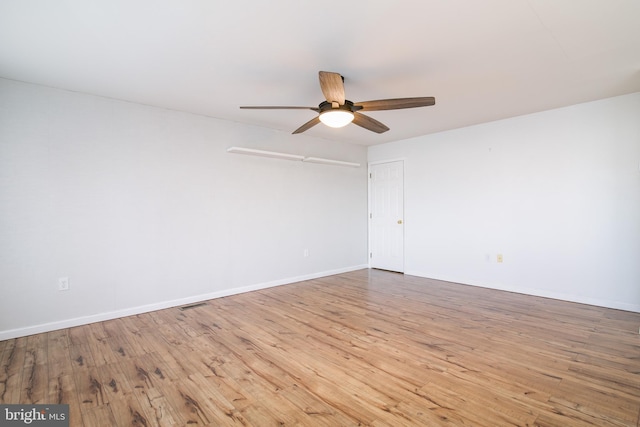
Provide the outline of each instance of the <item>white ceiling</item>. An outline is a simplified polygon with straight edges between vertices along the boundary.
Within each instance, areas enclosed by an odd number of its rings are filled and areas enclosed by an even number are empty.
[[[640,0],[355,0],[349,1],[261,0],[132,0],[1,0],[0,5],[0,77],[182,111],[291,132],[316,114],[307,110],[239,110],[239,105],[295,105],[316,107],[323,99],[316,74],[320,70],[339,72],[344,76],[347,99],[357,101],[399,97],[436,96],[436,106],[404,110],[371,112],[367,114],[392,128],[380,136],[354,125],[338,130],[319,125],[305,133],[328,139],[371,145],[633,92],[640,91]]]

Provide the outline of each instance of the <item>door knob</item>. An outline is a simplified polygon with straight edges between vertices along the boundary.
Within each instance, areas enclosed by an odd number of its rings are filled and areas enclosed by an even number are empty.
[[[401,224],[404,222],[402,220],[398,220],[397,223],[397,224]]]

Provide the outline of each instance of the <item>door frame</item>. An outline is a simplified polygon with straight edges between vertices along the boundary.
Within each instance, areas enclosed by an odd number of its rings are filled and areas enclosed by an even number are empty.
[[[371,167],[380,164],[396,162],[402,162],[403,177],[402,182],[403,201],[402,205],[403,215],[403,230],[402,249],[403,257],[401,274],[404,274],[405,268],[405,236],[406,224],[405,217],[406,219],[405,202],[405,180],[406,172],[405,170],[406,158],[402,157],[403,158],[395,158],[368,162],[367,171],[367,179],[368,189],[367,193],[368,197],[367,212],[368,238],[367,251],[368,255],[367,260],[368,268],[371,269],[372,239],[372,223],[371,219],[372,208],[371,204],[372,176]]]

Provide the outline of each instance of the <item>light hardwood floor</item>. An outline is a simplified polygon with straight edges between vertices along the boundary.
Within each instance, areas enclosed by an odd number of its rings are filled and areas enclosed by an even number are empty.
[[[71,426],[250,425],[350,426],[355,425],[390,426],[638,426],[640,409],[640,314],[454,284],[375,270],[364,270],[217,299],[184,311],[176,308],[0,342],[0,403],[69,403]]]

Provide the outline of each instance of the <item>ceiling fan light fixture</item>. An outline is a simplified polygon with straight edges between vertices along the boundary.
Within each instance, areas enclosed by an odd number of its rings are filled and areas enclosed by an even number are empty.
[[[345,126],[352,122],[354,118],[353,112],[347,110],[341,109],[334,109],[326,111],[320,113],[319,119],[322,123],[330,127],[335,128],[340,128]]]
[[[333,128],[341,128],[351,123],[373,132],[380,134],[389,130],[388,126],[360,112],[387,110],[394,110],[430,106],[435,104],[435,97],[420,97],[385,99],[358,102],[357,105],[345,98],[344,79],[339,73],[320,71],[319,76],[320,87],[325,99],[317,107],[285,106],[243,106],[239,108],[266,109],[308,109],[320,113],[291,133],[297,134],[307,131],[321,122],[326,125]]]

